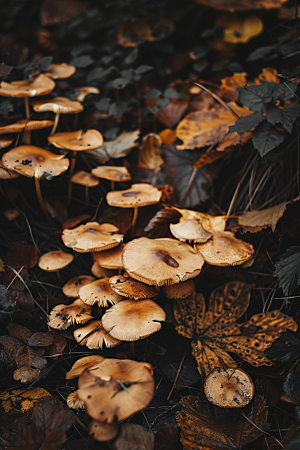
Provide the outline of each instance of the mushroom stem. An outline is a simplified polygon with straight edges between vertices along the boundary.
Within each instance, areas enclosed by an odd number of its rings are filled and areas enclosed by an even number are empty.
[[[52,222],[52,220],[49,213],[45,203],[43,199],[41,191],[39,178],[35,177],[35,184],[37,196],[40,204],[42,208],[45,215],[49,222]]]
[[[56,113],[55,116],[53,127],[51,131],[50,135],[53,135],[55,132],[58,126],[59,121],[60,117],[60,113]]]
[[[69,205],[71,201],[72,195],[72,185],[71,178],[74,172],[75,167],[76,163],[76,157],[77,153],[74,151],[72,151],[72,154],[70,168],[69,174],[68,189],[68,200],[67,204]]]
[[[57,270],[56,274],[57,273],[58,280],[62,283],[63,283],[63,281],[61,275],[60,270]]]
[[[135,228],[136,220],[137,222],[138,210],[138,206],[135,206],[134,209],[133,217],[132,221],[131,230],[131,235],[133,239],[134,236]]]
[[[112,179],[111,181],[111,190],[114,191],[115,189],[115,183]]]
[[[86,208],[89,204],[89,186],[85,186],[85,194],[86,204]]]
[[[30,119],[30,112],[29,97],[24,97],[25,111],[27,121],[28,120]],[[23,142],[26,144],[30,144],[31,139],[31,135],[29,130],[24,129],[23,136]]]

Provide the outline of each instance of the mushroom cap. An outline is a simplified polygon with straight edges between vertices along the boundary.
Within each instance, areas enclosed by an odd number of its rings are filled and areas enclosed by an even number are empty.
[[[115,438],[117,435],[119,431],[119,427],[117,422],[115,421],[111,423],[96,421],[98,420],[93,420],[89,423],[88,427],[89,433],[92,437],[94,439],[101,442],[105,441],[109,441]]]
[[[225,370],[217,366],[206,378],[204,382],[204,391],[207,399],[219,407],[236,408],[242,408],[250,402],[254,394],[254,385],[249,375],[241,369],[237,368],[229,368]]]
[[[84,402],[77,397],[77,391],[75,391],[71,393],[67,396],[66,402],[69,408],[74,409],[85,409]]]
[[[108,331],[114,338],[126,341],[136,341],[147,337],[161,329],[161,322],[165,321],[166,316],[165,311],[150,299],[137,300],[133,300],[124,300],[110,308],[106,311],[102,318],[102,322],[104,329]]]
[[[131,208],[150,205],[155,204],[159,202],[162,194],[158,189],[149,184],[143,183],[133,184],[130,188],[126,190],[114,191],[109,192],[106,197],[107,203],[111,206],[121,207],[126,208]]]
[[[53,176],[57,176],[63,173],[68,169],[70,162],[64,155],[58,155],[44,149],[31,145],[24,145],[17,147],[4,154],[1,161],[4,168],[16,171],[16,172],[29,177],[41,178],[46,172]]]
[[[1,135],[7,133],[19,133],[23,131],[23,130],[30,131],[31,131],[48,127],[53,126],[54,122],[55,121],[47,120],[31,120],[23,119],[19,121],[12,124],[1,127],[0,128],[0,133]]]
[[[70,77],[75,73],[76,69],[76,67],[65,63],[60,63],[62,64],[50,64],[50,65],[46,72],[44,72],[44,75],[56,79],[65,79]]]
[[[67,229],[74,228],[78,225],[87,220],[92,216],[88,214],[84,214],[82,215],[70,218],[65,221],[62,226],[63,229]]]
[[[61,251],[52,251],[42,255],[39,259],[38,265],[40,269],[45,270],[43,271],[53,272],[57,271],[65,267],[71,263],[73,261],[74,257],[72,254]]]
[[[188,297],[194,293],[195,291],[195,284],[192,278],[187,280],[176,284],[163,286],[163,292],[166,298],[171,299],[183,299]]]
[[[81,103],[76,101],[73,101],[65,97],[57,97],[52,99],[42,100],[37,100],[32,102],[31,104],[35,112],[45,112],[50,111],[56,114],[75,114],[83,111],[83,107]],[[49,81],[50,79],[54,83],[51,79],[47,77]]]
[[[103,137],[101,133],[97,130],[93,129],[89,129],[83,134],[82,130],[71,132],[62,132],[58,133],[48,136],[48,141],[53,145],[58,148],[62,148],[73,151],[84,151],[97,149],[103,145]]]
[[[14,139],[10,139],[6,137],[5,138],[4,136],[0,138],[0,149],[6,148],[7,147],[13,143]]]
[[[115,275],[110,278],[110,285],[112,289],[120,295],[137,300],[139,299],[152,298],[157,296],[159,292],[155,287],[141,282],[130,277],[125,277],[121,275]]]
[[[75,173],[74,173],[71,178],[71,182],[82,185],[88,187],[93,187],[99,185],[99,180],[94,176],[91,173],[83,171],[79,171]]]
[[[98,305],[101,306],[107,307],[108,303],[113,304],[117,303],[123,299],[123,297],[112,290],[109,282],[109,278],[102,278],[80,288],[79,292],[79,296],[82,301],[89,305],[92,305],[98,302]]]
[[[190,242],[193,241],[196,243],[203,243],[212,237],[212,234],[204,229],[202,225],[199,221],[192,219],[188,220],[185,220],[176,224],[170,224],[170,229],[173,236],[183,242],[188,241]]]
[[[99,178],[106,179],[112,181],[123,182],[131,180],[131,177],[126,167],[114,166],[99,166],[97,167],[92,169],[92,174]]]
[[[91,317],[91,307],[83,302],[79,298],[72,303],[68,305],[61,304],[54,307],[50,313],[48,325],[52,328],[62,330],[66,330],[70,326],[76,323],[82,324],[93,318]]]
[[[86,369],[80,376],[78,382],[78,398],[84,401],[88,415],[97,420],[106,421],[109,423],[115,422],[116,416],[118,421],[125,419],[140,410],[146,407],[152,399],[155,387],[152,366],[148,363],[132,361],[130,360],[107,359],[91,369]]]
[[[15,219],[21,214],[19,210],[17,209],[9,209],[4,212],[4,216],[5,216],[7,220],[11,221]]]
[[[95,261],[91,269],[91,271],[94,276],[100,279],[108,277],[109,278],[117,273],[117,271],[112,269],[106,269],[102,267],[96,262]]]
[[[66,374],[66,379],[72,379],[77,377],[86,369],[94,366],[105,360],[105,358],[99,355],[91,355],[84,357],[77,360]]]
[[[114,338],[103,328],[101,320],[91,320],[84,325],[84,326],[79,328],[75,330],[73,334],[76,341],[82,345],[86,345],[90,349],[102,349],[104,343],[107,348],[111,348],[121,344],[122,341]],[[99,327],[100,328],[93,332],[92,331]]]
[[[43,74],[40,74],[38,77],[20,81],[14,81],[10,83],[3,81],[1,83],[0,91],[0,95],[11,97],[31,97],[43,95],[50,93],[55,87],[55,82],[51,79]]]
[[[117,232],[118,228],[110,224],[100,224],[97,222],[90,222],[72,229],[63,229],[62,240],[66,246],[74,249],[75,251],[83,253],[100,251],[115,247],[123,241],[123,235],[119,234],[112,234]]]
[[[236,238],[235,238],[233,233],[226,231],[223,232],[219,231],[214,231],[211,239],[203,244],[195,244],[194,246],[197,251],[201,253],[206,263],[218,266],[230,266],[243,264],[243,263],[251,258],[254,252],[253,246],[251,244]]]
[[[105,250],[101,252],[95,252],[94,255],[94,260],[102,267],[108,269],[120,269],[124,268],[122,258],[123,254],[123,250],[126,244],[122,244],[118,246],[108,250]]]
[[[148,284],[152,284],[158,286],[178,283],[197,276],[199,274],[204,263],[204,259],[200,253],[196,253],[190,246],[175,239],[166,238],[150,239],[142,237],[138,239],[133,240],[127,244],[123,252],[123,263],[125,269],[131,277]]]
[[[0,179],[6,179],[4,180],[14,179],[20,176],[20,174],[14,171],[6,169],[2,167],[0,167]]]
[[[96,280],[93,276],[83,275],[82,275],[73,278],[66,283],[63,287],[62,290],[64,295],[68,297],[74,298],[78,298],[79,296],[79,289],[84,286]]]
[[[99,94],[100,92],[98,88],[90,86],[86,86],[82,87],[76,87],[76,90],[80,92],[80,93],[76,98],[77,101],[83,102],[85,98],[88,94]]]

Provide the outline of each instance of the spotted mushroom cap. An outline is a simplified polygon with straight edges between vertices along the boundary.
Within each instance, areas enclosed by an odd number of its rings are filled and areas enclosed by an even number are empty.
[[[157,296],[159,292],[154,286],[147,284],[141,282],[130,277],[125,277],[121,275],[115,275],[110,278],[110,285],[112,289],[120,295],[137,300],[139,299],[152,298]]]
[[[4,168],[18,172],[20,174],[30,177],[41,178],[46,173],[50,174],[53,176],[57,176],[65,172],[69,166],[69,160],[63,155],[58,155],[44,149],[31,145],[24,145],[17,147],[4,154],[1,161]]]
[[[203,243],[212,237],[212,234],[204,229],[200,222],[192,219],[193,220],[185,220],[176,224],[170,224],[170,229],[173,236],[183,242],[189,241],[189,242],[193,241],[196,243]]]
[[[148,363],[132,361],[130,360],[107,359],[91,369],[86,369],[80,376],[78,380],[78,388],[77,392],[78,398],[84,401],[86,410],[89,416],[102,422],[113,423],[117,416],[118,421],[123,420],[140,410],[146,407],[152,399],[155,386],[153,378],[153,371],[152,366]]]
[[[97,176],[95,177],[106,179],[112,181],[123,182],[131,180],[131,177],[126,167],[114,166],[99,166],[91,170],[93,175]]]
[[[68,297],[74,298],[78,298],[79,290],[82,287],[96,280],[93,276],[83,275],[81,275],[73,278],[66,283],[63,287],[62,290],[64,295]]]
[[[204,262],[202,255],[193,250],[190,246],[175,239],[166,238],[150,239],[142,237],[138,239],[133,240],[127,244],[123,252],[123,263],[125,269],[131,277],[148,284],[159,286],[178,283],[197,276],[200,272]]]
[[[122,258],[123,254],[123,250],[126,244],[122,244],[118,246],[108,250],[105,250],[101,252],[95,252],[94,255],[94,260],[102,267],[108,269],[120,269],[124,268]]]
[[[159,202],[162,194],[158,189],[149,184],[141,183],[137,184],[133,184],[130,188],[126,190],[114,191],[109,192],[106,197],[107,203],[111,206],[121,207],[126,208],[131,208],[145,206],[155,204]]]
[[[108,304],[114,304],[119,302],[124,298],[112,290],[109,282],[109,278],[102,278],[82,287],[79,291],[79,296],[82,301],[89,305],[92,305],[96,303],[100,306],[108,307]]]
[[[64,229],[62,235],[62,240],[67,247],[72,248],[76,251],[82,253],[101,251],[115,247],[123,241],[123,235],[117,234],[118,228],[110,224],[100,224],[97,222],[90,222],[72,229]]]
[[[209,401],[220,407],[235,408],[241,408],[247,405],[253,397],[254,393],[254,385],[249,375],[241,369],[237,368],[229,368],[225,370],[217,366],[206,378],[204,382],[204,392]]]
[[[57,271],[65,267],[71,263],[73,261],[74,257],[72,254],[61,251],[52,251],[46,253],[42,255],[39,259],[38,265],[40,269],[45,270],[43,271],[53,272]]]
[[[70,326],[76,323],[78,324],[82,324],[93,318],[91,317],[91,307],[83,302],[79,298],[72,303],[68,305],[61,304],[54,307],[50,313],[49,318],[48,325],[52,328],[62,330],[66,330]]]
[[[61,148],[67,149],[73,151],[80,151],[95,150],[103,145],[103,137],[101,133],[97,130],[93,129],[89,129],[84,134],[82,130],[71,132],[62,132],[58,133],[48,136],[48,141],[56,147]]]
[[[99,185],[99,181],[97,177],[93,176],[91,173],[83,171],[78,171],[73,174],[71,178],[71,182],[88,187],[93,187]]]
[[[0,127],[0,133],[1,135],[7,133],[19,133],[23,131],[24,130],[31,131],[48,127],[53,126],[54,122],[55,121],[47,120],[31,120],[23,119],[19,121],[12,124]]]
[[[76,101],[73,101],[65,97],[57,97],[52,99],[42,100],[37,100],[32,102],[31,104],[35,112],[46,112],[50,111],[56,114],[75,114],[83,111],[83,107],[81,103]],[[52,81],[48,76],[47,79]]]
[[[218,266],[230,266],[243,264],[243,263],[251,258],[254,252],[253,246],[249,243],[243,241],[234,237],[233,233],[226,231],[223,232],[219,231],[213,231],[212,239],[208,240],[206,243],[193,245],[199,253],[201,253],[206,263]]]
[[[111,348],[116,346],[122,343],[122,341],[114,338],[103,328],[101,320],[90,320],[83,326],[75,330],[73,334],[76,341],[82,345],[86,345],[90,349],[102,349],[104,343],[107,348]]]
[[[14,81],[10,83],[3,81],[1,83],[0,91],[0,95],[11,97],[33,97],[47,94],[53,91],[55,87],[55,82],[48,77],[42,74],[41,73],[38,77],[20,81]]]

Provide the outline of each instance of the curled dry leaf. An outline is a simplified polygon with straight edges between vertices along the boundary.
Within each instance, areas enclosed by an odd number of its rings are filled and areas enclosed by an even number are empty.
[[[140,149],[138,161],[138,166],[155,171],[155,172],[159,171],[160,167],[164,162],[161,156],[161,140],[158,135],[153,133],[149,133],[149,134],[143,137],[143,141]]]

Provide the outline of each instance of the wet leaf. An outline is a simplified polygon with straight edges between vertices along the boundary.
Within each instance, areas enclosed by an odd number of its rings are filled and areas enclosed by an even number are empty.
[[[6,264],[13,267],[18,270],[23,266],[28,269],[33,267],[37,264],[38,260],[38,255],[36,249],[31,245],[23,241],[19,242],[15,242],[8,252],[6,256]]]
[[[275,264],[275,270],[273,275],[279,279],[279,285],[282,289],[284,295],[288,296],[292,295],[295,290],[300,284],[300,246],[295,246],[288,249],[279,259]]]

